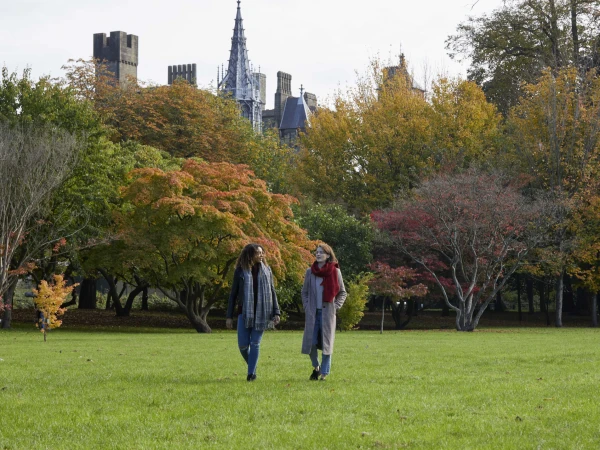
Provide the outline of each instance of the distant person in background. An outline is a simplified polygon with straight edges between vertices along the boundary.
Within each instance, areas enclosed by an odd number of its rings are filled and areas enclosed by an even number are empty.
[[[305,312],[305,325],[302,346],[302,353],[310,356],[313,368],[310,380],[325,380],[330,372],[336,325],[336,313],[342,306],[347,296],[338,263],[332,248],[324,243],[320,243],[315,252],[315,261],[306,272],[302,292],[302,299]],[[322,361],[319,365],[317,349],[322,349]]]
[[[280,311],[274,286],[272,271],[265,261],[265,251],[259,244],[248,244],[244,248],[238,258],[234,274],[232,288],[229,298],[226,319],[226,325],[228,329],[233,329],[233,322],[234,310],[237,310],[237,333],[239,349],[248,366],[247,381],[255,381],[261,341],[264,332],[269,326],[278,324],[280,320]]]

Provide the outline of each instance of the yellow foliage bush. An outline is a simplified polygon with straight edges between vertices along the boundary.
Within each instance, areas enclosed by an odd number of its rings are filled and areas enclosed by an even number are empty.
[[[49,284],[46,280],[42,280],[38,289],[32,289],[35,296],[34,301],[39,311],[43,314],[42,323],[37,324],[40,329],[44,334],[44,341],[46,338],[46,330],[56,328],[62,326],[62,321],[58,318],[63,315],[66,309],[61,307],[66,298],[77,285],[66,286],[66,282],[62,275],[54,275],[54,284]]]
[[[364,309],[368,299],[369,289],[368,283],[371,279],[373,275],[369,273],[359,275],[356,279],[347,283],[346,288],[348,294],[345,302],[338,312],[339,325],[342,330],[350,330],[358,324],[364,315]]]

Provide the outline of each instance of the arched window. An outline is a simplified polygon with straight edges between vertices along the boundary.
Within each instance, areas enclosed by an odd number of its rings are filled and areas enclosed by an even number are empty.
[[[249,119],[250,119],[250,107],[249,109],[248,105],[241,105],[241,111],[242,117]]]

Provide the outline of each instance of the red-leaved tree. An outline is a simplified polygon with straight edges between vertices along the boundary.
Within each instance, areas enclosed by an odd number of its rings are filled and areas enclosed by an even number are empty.
[[[456,312],[456,328],[460,331],[473,331],[487,307],[509,278],[523,263],[530,250],[540,243],[544,235],[542,227],[537,224],[538,219],[543,218],[544,207],[541,202],[529,199],[522,195],[518,186],[509,182],[507,178],[498,174],[490,175],[471,170],[458,175],[440,174],[423,183],[415,192],[413,198],[401,201],[392,209],[373,213],[372,217],[379,229],[389,236],[389,245],[406,256],[428,273],[441,290],[446,304]],[[447,279],[442,277],[448,277],[453,284],[449,288]]]
[[[368,284],[372,292],[380,296],[391,298],[393,302],[392,308],[397,329],[402,328],[404,324],[401,324],[398,319],[398,302],[402,299],[408,299],[412,297],[424,297],[427,293],[427,287],[421,283],[415,283],[419,276],[416,270],[403,266],[394,268],[384,263],[377,261],[370,266],[375,275]],[[381,334],[383,331],[385,306],[385,302],[382,307]]]

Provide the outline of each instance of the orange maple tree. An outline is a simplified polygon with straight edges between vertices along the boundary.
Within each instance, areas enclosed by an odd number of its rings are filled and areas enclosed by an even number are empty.
[[[122,257],[152,284],[158,287],[184,310],[197,332],[211,332],[206,319],[209,311],[218,301],[225,298],[236,259],[243,246],[251,242],[259,243],[265,248],[268,261],[278,282],[287,281],[299,283],[311,260],[310,249],[314,247],[306,234],[294,221],[290,205],[296,201],[293,197],[268,193],[265,182],[257,178],[246,166],[227,163],[208,163],[188,158],[179,171],[165,171],[154,168],[139,169],[131,173],[131,182],[122,192],[127,205],[117,219],[120,234],[124,243]]]

